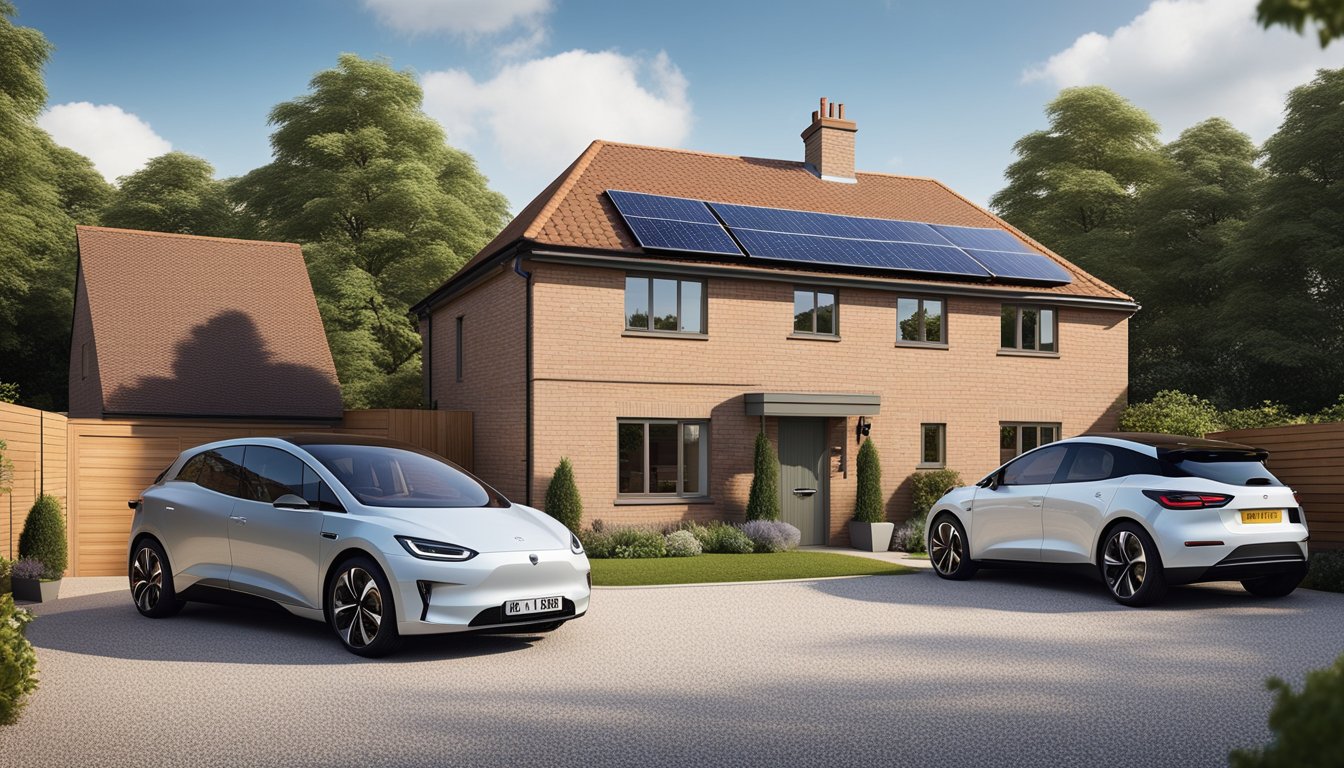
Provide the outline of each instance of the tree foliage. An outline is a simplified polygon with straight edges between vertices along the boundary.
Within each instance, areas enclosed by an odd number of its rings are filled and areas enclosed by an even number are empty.
[[[775,449],[765,433],[761,430],[756,437],[754,449],[754,474],[750,488],[745,520],[778,520],[780,516],[779,475],[779,465]]]
[[[863,523],[877,523],[886,521],[885,505],[881,483],[881,471],[879,454],[871,438],[865,438],[859,449],[856,465],[857,471],[857,491],[854,520]]]
[[[1221,429],[1222,425],[1217,408],[1209,401],[1194,395],[1172,390],[1164,390],[1156,395],[1151,401],[1129,405],[1122,413],[1119,422],[1120,429],[1129,432],[1148,432],[1199,437]]]
[[[581,498],[576,483],[571,462],[567,457],[562,457],[547,488],[543,511],[561,522],[571,531],[577,533],[580,529],[583,511]]]
[[[103,214],[103,223],[107,226],[183,234],[229,237],[242,234],[235,209],[228,197],[226,184],[214,178],[214,169],[206,160],[181,152],[170,152],[148,161],[143,168],[118,180],[119,185],[109,206]]]
[[[29,512],[18,542],[19,559],[33,558],[41,562],[45,568],[46,578],[60,578],[66,569],[68,562],[68,554],[65,521],[59,500],[52,496],[44,494],[37,498]]]
[[[395,71],[385,63],[345,53],[334,68],[315,75],[309,93],[278,105],[271,111],[273,162],[238,179],[232,190],[265,237],[302,242],[348,407],[411,406],[419,403],[420,338],[408,316],[408,306],[427,295],[498,232],[507,216],[506,200],[490,189],[469,156],[448,146],[441,127],[421,111],[422,90],[412,73]]]
[[[1344,731],[1339,726],[1344,717],[1344,654],[1329,667],[1308,672],[1301,690],[1296,692],[1282,679],[1270,677],[1265,686],[1276,695],[1268,720],[1274,736],[1273,741],[1263,748],[1232,751],[1229,764],[1234,768],[1322,768],[1339,765],[1340,755],[1344,754]]]
[[[1326,47],[1330,42],[1344,35],[1344,3],[1339,0],[1260,0],[1257,9],[1257,20],[1267,29],[1277,24],[1291,28],[1301,34],[1309,21],[1315,24],[1319,41],[1322,48]]]

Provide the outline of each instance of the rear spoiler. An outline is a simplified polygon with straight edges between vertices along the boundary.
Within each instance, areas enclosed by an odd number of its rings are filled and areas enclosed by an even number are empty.
[[[1214,449],[1206,448],[1189,447],[1172,449],[1164,448],[1157,448],[1157,457],[1161,460],[1174,463],[1182,461],[1191,461],[1205,463],[1243,461],[1253,461],[1264,463],[1269,457],[1269,453],[1266,449],[1251,447],[1227,448],[1218,448]]]

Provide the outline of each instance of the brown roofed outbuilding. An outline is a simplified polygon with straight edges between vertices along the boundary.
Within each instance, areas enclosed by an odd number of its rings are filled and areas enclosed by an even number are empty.
[[[77,227],[79,256],[70,366],[70,416],[76,417],[150,416],[337,420],[343,415],[339,384],[300,246],[295,244],[239,240],[95,227]]]

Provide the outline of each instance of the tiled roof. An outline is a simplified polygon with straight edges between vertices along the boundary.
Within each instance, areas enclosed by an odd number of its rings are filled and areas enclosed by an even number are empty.
[[[272,417],[277,418],[341,418],[342,405],[336,373],[300,247],[295,244],[236,240],[96,227],[77,227],[81,277],[86,294],[105,414]]]
[[[1001,227],[1013,232],[1063,266],[1074,279],[1070,285],[1034,288],[1035,292],[1129,301],[1128,296],[1063,259],[998,217],[981,208],[934,179],[864,172],[856,173],[857,183],[840,183],[817,178],[801,162],[744,157],[595,141],[569,168],[524,209],[504,230],[456,274],[454,280],[520,240],[534,244],[644,255],[604,191],[614,189],[750,205],[974,227]],[[1021,286],[1003,286],[1020,293]],[[930,279],[916,282],[947,282]]]

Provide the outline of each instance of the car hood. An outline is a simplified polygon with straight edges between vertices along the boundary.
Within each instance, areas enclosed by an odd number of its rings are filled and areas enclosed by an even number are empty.
[[[383,517],[400,522],[394,527],[399,534],[459,545],[482,553],[495,552],[536,551],[569,548],[569,532],[563,525],[538,510],[517,504],[504,508],[384,508],[379,510]]]

